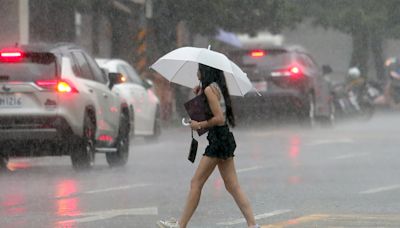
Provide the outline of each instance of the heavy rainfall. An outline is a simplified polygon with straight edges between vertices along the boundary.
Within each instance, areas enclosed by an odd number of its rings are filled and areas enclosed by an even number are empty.
[[[0,0],[0,228],[35,227],[41,228],[110,227],[164,227],[173,216],[184,227],[192,204],[196,209],[187,226],[200,228],[239,227],[283,228],[372,227],[400,227],[400,177],[399,173],[400,97],[400,0],[262,0],[57,0]],[[234,136],[234,158],[214,158],[208,154],[227,150],[223,136],[215,145],[214,136],[219,128],[219,115]],[[204,92],[212,112],[204,121],[189,120],[188,100],[198,97]],[[202,72],[221,72],[227,83],[201,87],[211,73]],[[197,155],[193,163],[187,160],[193,136],[198,142]],[[233,71],[220,68],[214,55],[232,63]],[[199,50],[197,57],[206,53],[210,56],[197,61],[188,54]],[[168,58],[179,52],[183,62]],[[224,87],[232,94],[225,96]],[[232,115],[237,126],[232,128]],[[204,66],[212,71],[201,71]],[[180,227],[175,221],[171,227]],[[243,192],[248,201],[241,199]]]

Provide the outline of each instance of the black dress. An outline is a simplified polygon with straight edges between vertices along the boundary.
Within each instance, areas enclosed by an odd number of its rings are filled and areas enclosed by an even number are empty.
[[[220,126],[215,126],[209,129],[209,131],[207,137],[209,144],[206,148],[205,151],[204,156],[213,157],[221,159],[225,159],[224,160],[229,158],[234,157],[234,151],[236,147],[236,144],[233,135],[230,131],[228,125],[224,124],[226,125]]]
[[[226,122],[223,126],[214,126],[210,128],[207,137],[209,144],[206,148],[203,156],[213,157],[225,160],[229,158],[234,157],[234,151],[236,147],[235,139]],[[218,84],[214,82],[210,85],[217,89],[221,95],[220,101],[220,105],[226,119],[225,101],[222,95],[221,89],[219,88]],[[211,112],[209,116],[212,116]]]

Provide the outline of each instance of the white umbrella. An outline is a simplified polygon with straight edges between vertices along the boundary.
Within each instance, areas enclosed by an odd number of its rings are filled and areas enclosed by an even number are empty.
[[[252,84],[245,73],[234,63],[223,54],[209,49],[192,47],[182,47],[168,53],[157,60],[151,67],[159,73],[169,81],[192,88],[199,84],[197,76],[198,67],[198,63],[200,63],[223,71],[225,76],[229,93],[236,96],[243,96],[253,88]]]

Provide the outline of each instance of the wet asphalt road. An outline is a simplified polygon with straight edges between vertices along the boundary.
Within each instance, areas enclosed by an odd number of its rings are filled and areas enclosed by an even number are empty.
[[[238,145],[235,159],[240,183],[251,201],[258,222],[266,227],[400,227],[400,114],[377,114],[371,121],[341,121],[333,128],[304,129],[292,124],[282,124],[272,127],[264,123],[258,123],[249,128],[239,127],[234,129]],[[11,171],[0,174],[0,228],[35,227],[46,228],[73,227],[156,227],[155,223],[159,218],[178,217],[182,209],[193,173],[206,144],[205,137],[199,138],[199,153],[195,165],[186,160],[190,139],[190,131],[183,127],[165,129],[157,142],[149,143],[139,138],[132,142],[130,158],[127,167],[110,169],[107,165],[103,154],[97,154],[95,168],[88,172],[76,172],[72,169],[69,157],[56,157],[12,159],[9,165]],[[204,187],[201,201],[189,227],[246,227],[242,215],[225,189],[219,174],[216,169]]]

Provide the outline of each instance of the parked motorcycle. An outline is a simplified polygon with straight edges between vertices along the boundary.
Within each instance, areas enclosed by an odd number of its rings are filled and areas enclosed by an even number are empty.
[[[349,77],[345,82],[339,83],[333,86],[332,91],[332,95],[334,100],[335,108],[335,112],[337,117],[359,117],[366,120],[370,119],[373,115],[375,110],[375,100],[382,94],[382,90],[379,88],[378,84],[370,81],[366,81],[364,78],[360,77],[360,73],[358,69],[354,70],[356,68],[351,68],[348,73]]]

